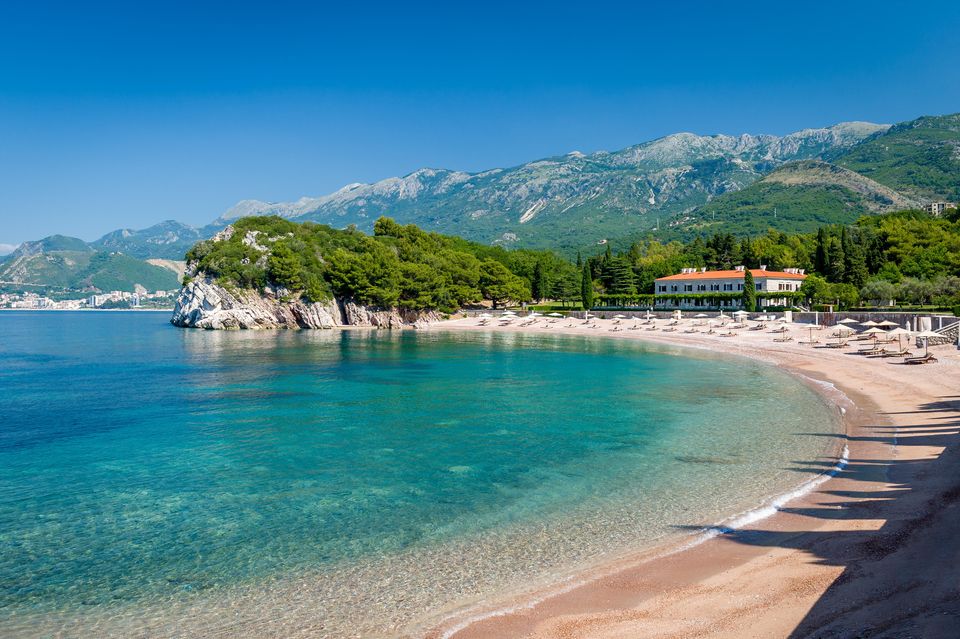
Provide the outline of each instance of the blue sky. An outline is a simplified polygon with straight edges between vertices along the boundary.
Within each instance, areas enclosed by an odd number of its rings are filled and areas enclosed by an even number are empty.
[[[324,7],[317,3],[92,3],[0,3],[0,243],[12,244],[58,232],[89,240],[118,227],[141,228],[168,218],[203,225],[241,199],[286,200],[329,192],[349,182],[370,182],[425,166],[479,170],[577,150],[616,149],[681,130],[703,133],[782,133],[849,120],[892,122],[960,110],[960,3],[935,2],[725,3],[718,2],[638,3],[393,3]]]

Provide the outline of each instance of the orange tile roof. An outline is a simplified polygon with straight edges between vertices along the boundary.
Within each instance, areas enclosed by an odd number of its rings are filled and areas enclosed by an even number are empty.
[[[744,271],[732,270],[710,271],[702,272],[698,271],[690,273],[682,273],[655,279],[659,281],[698,280],[744,278]],[[767,278],[802,280],[806,278],[806,274],[795,273],[791,273],[758,269],[749,269],[754,279]]]

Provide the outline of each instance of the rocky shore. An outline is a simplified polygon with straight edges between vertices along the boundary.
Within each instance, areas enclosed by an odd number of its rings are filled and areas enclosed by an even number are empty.
[[[434,311],[417,312],[391,308],[386,309],[366,307],[345,299],[334,299],[324,302],[308,302],[284,289],[268,287],[263,291],[228,289],[207,278],[198,277],[183,287],[177,297],[171,323],[179,327],[215,330],[236,329],[330,329],[342,326],[360,326],[391,329],[412,328],[423,328],[444,318]]]

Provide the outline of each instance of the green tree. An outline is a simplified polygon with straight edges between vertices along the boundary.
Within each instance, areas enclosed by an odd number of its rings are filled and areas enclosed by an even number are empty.
[[[480,289],[484,297],[492,301],[495,309],[501,302],[512,301],[528,301],[530,297],[530,292],[523,280],[509,271],[504,265],[497,261],[488,258],[480,264]]]
[[[824,278],[814,274],[810,274],[805,279],[800,287],[800,291],[804,298],[808,300],[812,303],[821,303],[829,299],[830,291],[830,287],[828,283]]]
[[[582,269],[581,286],[580,290],[581,302],[582,305],[585,310],[590,310],[593,306],[593,281],[589,264],[584,264]]]
[[[858,242],[854,241],[850,238],[848,233],[844,230],[843,238],[847,240],[844,247],[845,261],[845,282],[849,283],[858,288],[862,287],[866,281],[869,275],[866,258],[864,251]]]
[[[272,248],[267,261],[267,273],[270,280],[277,284],[293,291],[303,290],[304,284],[302,270],[303,266],[299,257],[285,242],[277,242]]]
[[[743,309],[749,312],[756,312],[756,288],[753,276],[750,270],[746,269],[744,273],[744,286],[741,297]]]
[[[891,301],[895,301],[899,293],[899,288],[894,284],[882,279],[874,279],[866,282],[860,291],[860,296],[863,300],[867,300],[879,304],[885,304]]]
[[[608,267],[609,277],[609,282],[606,293],[614,295],[635,295],[637,291],[635,281],[635,277],[629,261],[624,257],[617,257],[612,259]]]
[[[818,231],[816,241],[816,250],[815,254],[814,267],[817,273],[824,277],[829,276],[829,266],[828,241],[825,229],[821,227]]]
[[[835,283],[829,285],[829,293],[830,299],[834,300],[840,309],[846,309],[859,304],[859,291],[852,284],[844,283]]]
[[[549,296],[550,286],[543,261],[537,261],[534,267],[531,283],[531,292],[533,299],[540,301]]]
[[[846,269],[845,264],[845,257],[841,241],[834,237],[829,242],[827,250],[829,263],[827,276],[830,281],[840,283],[844,281]]]

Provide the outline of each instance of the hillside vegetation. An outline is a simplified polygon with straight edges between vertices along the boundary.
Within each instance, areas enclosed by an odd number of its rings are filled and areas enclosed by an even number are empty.
[[[138,284],[149,290],[170,290],[178,287],[178,277],[174,271],[154,265],[124,254],[92,250],[83,240],[62,236],[51,236],[40,241],[25,243],[0,263],[0,287],[6,290],[63,291],[93,292],[119,290],[132,292]]]
[[[720,195],[709,203],[671,222],[670,230],[676,235],[690,237],[695,233],[720,230],[739,235],[758,235],[772,228],[785,232],[809,232],[828,224],[850,224],[862,215],[909,209],[918,206],[918,202],[872,180],[847,169],[821,161],[801,161],[784,165],[757,182],[741,190]]]
[[[942,116],[930,116],[899,124],[843,152],[835,152],[837,163],[916,199],[928,200],[944,200],[954,202],[960,201],[960,114]]]
[[[299,295],[316,302],[336,296],[372,306],[451,311],[486,299],[495,303],[528,301],[542,283],[547,272],[558,282],[567,281],[570,297],[575,296],[578,273],[572,266],[548,252],[509,251],[423,231],[412,225],[402,226],[385,217],[375,223],[373,237],[354,229],[340,230],[312,223],[297,224],[275,216],[243,218],[213,240],[200,242],[186,254],[191,272],[214,278],[224,285],[261,290],[270,285],[286,289],[291,296]]]

